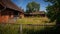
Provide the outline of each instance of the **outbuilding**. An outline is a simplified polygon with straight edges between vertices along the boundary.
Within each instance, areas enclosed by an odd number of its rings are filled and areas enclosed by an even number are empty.
[[[24,16],[24,11],[13,3],[11,0],[0,0],[0,22],[9,22],[7,21],[11,18],[18,17],[23,18]]]

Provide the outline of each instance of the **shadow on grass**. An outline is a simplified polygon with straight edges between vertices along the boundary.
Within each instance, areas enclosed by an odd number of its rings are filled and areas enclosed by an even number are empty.
[[[24,33],[25,32],[24,34],[60,34],[60,29],[55,26],[53,27],[45,27],[45,28],[41,30],[37,30],[35,31],[34,29],[28,30],[30,29],[25,29]]]

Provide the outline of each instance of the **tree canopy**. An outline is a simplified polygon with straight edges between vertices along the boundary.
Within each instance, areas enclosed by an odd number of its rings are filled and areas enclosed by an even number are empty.
[[[47,8],[47,16],[50,20],[52,22],[56,20],[56,24],[60,24],[60,0],[45,0],[46,2],[50,2],[52,5],[47,6],[46,10]]]
[[[26,12],[30,13],[29,12],[39,11],[40,7],[40,4],[36,2],[31,2],[27,4],[26,8]]]

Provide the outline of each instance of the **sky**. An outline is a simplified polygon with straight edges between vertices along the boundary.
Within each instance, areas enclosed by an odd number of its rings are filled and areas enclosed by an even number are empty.
[[[26,5],[30,2],[34,1],[40,4],[40,11],[46,11],[46,6],[48,6],[48,2],[46,2],[42,0],[10,0],[17,5],[17,6],[22,8],[22,10],[23,8],[25,12],[26,10]]]

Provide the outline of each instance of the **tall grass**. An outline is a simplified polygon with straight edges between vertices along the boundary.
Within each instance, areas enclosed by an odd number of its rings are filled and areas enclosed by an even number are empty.
[[[55,25],[55,23],[48,23],[49,19],[45,17],[29,17],[27,18],[17,19],[15,26],[14,24],[0,24],[0,34],[20,34],[20,25],[16,25],[19,24],[26,24],[24,25],[22,25],[22,27],[23,31],[22,29],[23,34],[42,34],[41,33],[41,30],[45,30],[43,29],[47,27],[51,28],[53,26],[34,26],[34,24],[40,24],[44,25],[42,24],[51,25],[51,24]],[[27,23],[29,25],[26,25]],[[32,26],[32,24],[33,24],[33,25]],[[48,28],[48,30],[49,30],[49,29]],[[42,31],[42,33],[43,33],[43,32]],[[40,33],[39,33],[39,32],[40,32]]]
[[[0,24],[0,34],[20,34],[18,33],[19,29],[19,26],[18,25],[6,24]]]
[[[45,17],[28,17],[26,18],[26,17],[21,19],[17,19],[17,23],[24,24],[39,24],[48,23],[49,19]]]
[[[20,25],[14,24],[0,24],[0,34],[20,34]],[[49,27],[54,27],[52,26],[40,26],[28,25],[24,24],[26,25],[22,25],[22,33],[25,34],[36,34],[40,32],[42,30],[44,30],[44,28]]]

